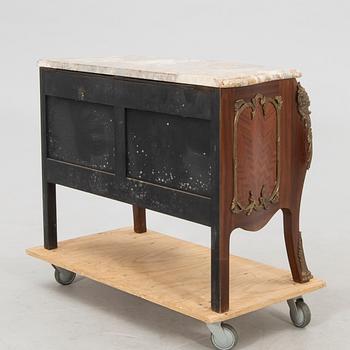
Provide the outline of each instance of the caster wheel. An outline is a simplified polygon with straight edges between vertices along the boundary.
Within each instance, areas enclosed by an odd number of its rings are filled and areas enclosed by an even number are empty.
[[[211,342],[214,348],[214,349],[221,350],[229,350],[234,348],[238,341],[238,335],[236,331],[231,325],[224,323],[215,323],[217,324],[212,324],[208,325],[209,330],[210,328],[211,334]]]
[[[64,285],[70,285],[74,280],[76,276],[76,274],[75,273],[57,266],[53,265],[53,266],[55,270],[55,274],[54,272],[55,279],[59,284]]]
[[[288,304],[290,308],[290,317],[295,327],[302,328],[306,327],[310,322],[311,320],[311,312],[308,306],[304,301],[303,298],[299,298],[295,300],[288,300]]]

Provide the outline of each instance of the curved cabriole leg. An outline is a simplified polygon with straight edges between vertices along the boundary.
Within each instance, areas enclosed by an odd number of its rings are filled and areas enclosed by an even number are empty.
[[[286,247],[290,266],[294,282],[304,283],[309,281],[313,277],[311,273],[308,269],[305,259],[302,240],[301,233],[299,230],[299,211],[293,211],[289,209],[283,209],[284,227],[284,234]]]

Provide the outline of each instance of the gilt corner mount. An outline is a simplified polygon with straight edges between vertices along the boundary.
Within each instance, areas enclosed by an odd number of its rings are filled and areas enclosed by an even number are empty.
[[[308,95],[306,91],[298,81],[297,90],[297,101],[298,111],[301,117],[301,119],[307,132],[306,140],[307,144],[307,169],[311,168],[310,167],[311,162],[312,158],[312,137],[311,118],[310,116],[311,112],[309,108],[310,106],[310,100]]]

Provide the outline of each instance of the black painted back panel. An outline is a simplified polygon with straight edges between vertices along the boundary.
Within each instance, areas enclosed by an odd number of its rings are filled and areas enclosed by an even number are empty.
[[[49,158],[105,171],[110,172],[114,172],[115,156],[115,142],[114,133],[113,110],[111,106],[87,102],[83,102],[62,98],[47,96],[47,152]]]
[[[61,70],[41,68],[42,133],[43,173],[47,181],[129,203],[210,226],[217,213],[218,184],[217,180],[218,152],[218,130],[220,91],[214,88],[168,83]]]
[[[142,111],[133,109],[126,109],[127,175],[127,176],[136,179],[142,180],[172,188],[206,196],[210,196],[211,190],[210,141],[210,124],[208,120],[178,116],[168,114]]]

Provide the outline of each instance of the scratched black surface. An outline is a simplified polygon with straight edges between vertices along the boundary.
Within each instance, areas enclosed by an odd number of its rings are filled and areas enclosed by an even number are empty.
[[[194,118],[187,118],[180,116],[129,109],[126,112],[127,154],[127,176],[172,188],[206,196],[210,196],[211,190],[210,138],[210,121]]]
[[[76,101],[63,98],[48,96],[46,101],[47,105],[47,134],[48,156],[50,158],[109,172],[114,172],[115,156],[115,142],[114,133],[113,110],[111,106],[93,103]]]
[[[42,143],[43,189],[47,192],[47,183],[61,185],[132,204],[195,222],[210,226],[213,218],[213,209],[212,198],[217,188],[212,169],[216,169],[217,145],[216,134],[212,129],[216,127],[219,114],[219,89],[187,85],[101,75],[42,68],[41,73]],[[46,220],[46,239],[53,248],[55,239],[48,239],[50,232],[54,238],[53,220]],[[48,209],[56,196],[45,196],[44,205],[44,215],[48,218],[52,217]]]

